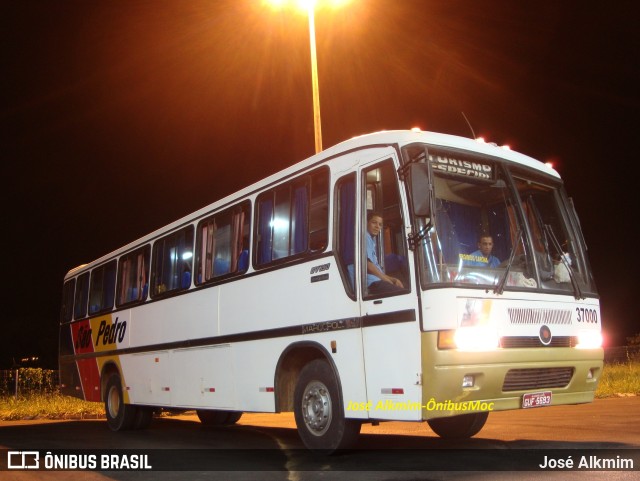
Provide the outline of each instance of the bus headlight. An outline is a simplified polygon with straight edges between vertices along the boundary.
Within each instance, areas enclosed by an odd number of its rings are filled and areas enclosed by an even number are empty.
[[[578,342],[575,348],[582,349],[596,349],[602,347],[603,340],[602,335],[600,331],[592,330],[587,331],[583,331],[579,332],[578,337]]]
[[[456,330],[454,336],[455,344],[458,349],[465,351],[484,351],[497,348],[499,344],[499,338],[496,329],[491,326],[474,326],[472,327],[462,327]]]
[[[457,309],[458,329],[451,331],[453,339],[451,339],[453,346],[451,346],[463,351],[485,351],[497,348],[499,344],[499,339],[496,326],[493,321],[491,313],[493,305],[493,300],[489,299],[467,298],[459,298],[457,304]]]

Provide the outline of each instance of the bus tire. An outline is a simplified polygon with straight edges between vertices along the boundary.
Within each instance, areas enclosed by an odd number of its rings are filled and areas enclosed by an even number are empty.
[[[113,372],[108,379],[105,392],[104,400],[106,417],[109,428],[113,431],[121,431],[131,429],[134,425],[137,409],[134,405],[125,404],[124,399],[121,379],[119,374]]]
[[[210,426],[222,426],[235,424],[242,416],[243,412],[213,410],[212,410],[197,410],[196,413],[202,424]]]
[[[239,421],[243,414],[243,412],[229,412],[229,416],[227,420],[227,424],[230,425],[235,424]]]
[[[332,369],[326,361],[319,359],[312,361],[303,368],[296,384],[294,394],[294,414],[298,432],[305,446],[311,450],[330,454],[340,449],[347,449],[356,441],[360,431],[361,423],[357,420],[346,419],[344,415],[344,408],[337,378]]]
[[[485,424],[489,414],[488,412],[482,412],[478,413],[471,413],[449,417],[432,419],[427,421],[431,429],[442,438],[451,439],[459,439],[470,438],[479,432]]]
[[[147,407],[137,407],[136,409],[134,421],[132,427],[134,430],[145,429],[149,427],[153,419],[154,413],[154,409]]]

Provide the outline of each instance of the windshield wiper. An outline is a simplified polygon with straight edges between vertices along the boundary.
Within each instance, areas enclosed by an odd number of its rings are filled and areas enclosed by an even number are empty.
[[[518,246],[522,236],[522,229],[518,228],[511,253],[506,266],[505,271],[499,281],[494,290],[494,294],[498,294],[501,295],[504,291],[505,286],[508,276],[510,270],[512,266],[515,256],[516,250]]]
[[[552,241],[552,244],[556,250],[559,256],[561,261],[567,270],[570,279],[574,290],[574,295],[575,299],[583,299],[585,298],[582,293],[575,275],[575,273],[570,263],[568,262],[560,244],[550,224],[545,224],[544,227],[545,231],[549,237]]]
[[[538,257],[538,263],[539,273],[541,280],[550,280],[553,276],[553,263],[551,257],[549,246],[549,235],[539,210],[535,201],[533,195],[529,195],[528,200],[530,207],[536,221],[538,227],[544,234],[540,240],[543,245],[543,251],[546,255],[546,258]],[[544,271],[548,267],[548,272]]]
[[[429,231],[433,225],[430,218],[426,223],[424,227],[420,228],[417,232],[412,232],[408,235],[408,239],[409,249],[413,251],[418,247],[421,241],[425,239]]]

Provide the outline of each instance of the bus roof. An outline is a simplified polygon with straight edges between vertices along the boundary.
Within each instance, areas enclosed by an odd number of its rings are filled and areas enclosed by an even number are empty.
[[[164,233],[186,224],[208,213],[237,199],[241,199],[263,186],[271,183],[305,168],[344,152],[370,147],[389,146],[397,146],[401,148],[411,143],[423,143],[434,146],[464,150],[499,158],[528,167],[560,179],[559,174],[550,166],[530,157],[507,148],[469,138],[447,134],[437,133],[412,129],[383,131],[357,136],[339,143],[323,151],[258,181],[156,230],[89,263],[78,266],[67,272],[65,279],[76,275],[88,268],[91,268],[130,250],[146,243]]]
[[[559,173],[545,163],[523,154],[512,150],[506,146],[499,146],[494,143],[488,143],[482,140],[414,129],[412,130],[404,130],[382,131],[358,136],[340,143],[324,151],[316,156],[330,152],[331,156],[339,152],[375,144],[397,144],[402,147],[408,144],[419,142],[441,147],[465,150],[500,158],[529,167],[560,179]]]

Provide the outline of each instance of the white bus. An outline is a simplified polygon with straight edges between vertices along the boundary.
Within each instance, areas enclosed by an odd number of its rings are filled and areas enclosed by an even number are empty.
[[[603,364],[599,303],[576,213],[557,172],[545,164],[511,150],[465,138],[420,131],[388,131],[353,138],[283,170],[65,275],[59,341],[62,392],[105,404],[107,422],[112,431],[147,427],[154,411],[162,408],[195,410],[203,424],[234,424],[244,412],[294,412],[299,435],[307,448],[328,451],[349,447],[356,439],[362,423],[386,421],[425,421],[441,437],[470,437],[479,432],[491,411],[592,402]],[[371,270],[371,262],[384,272]]]

